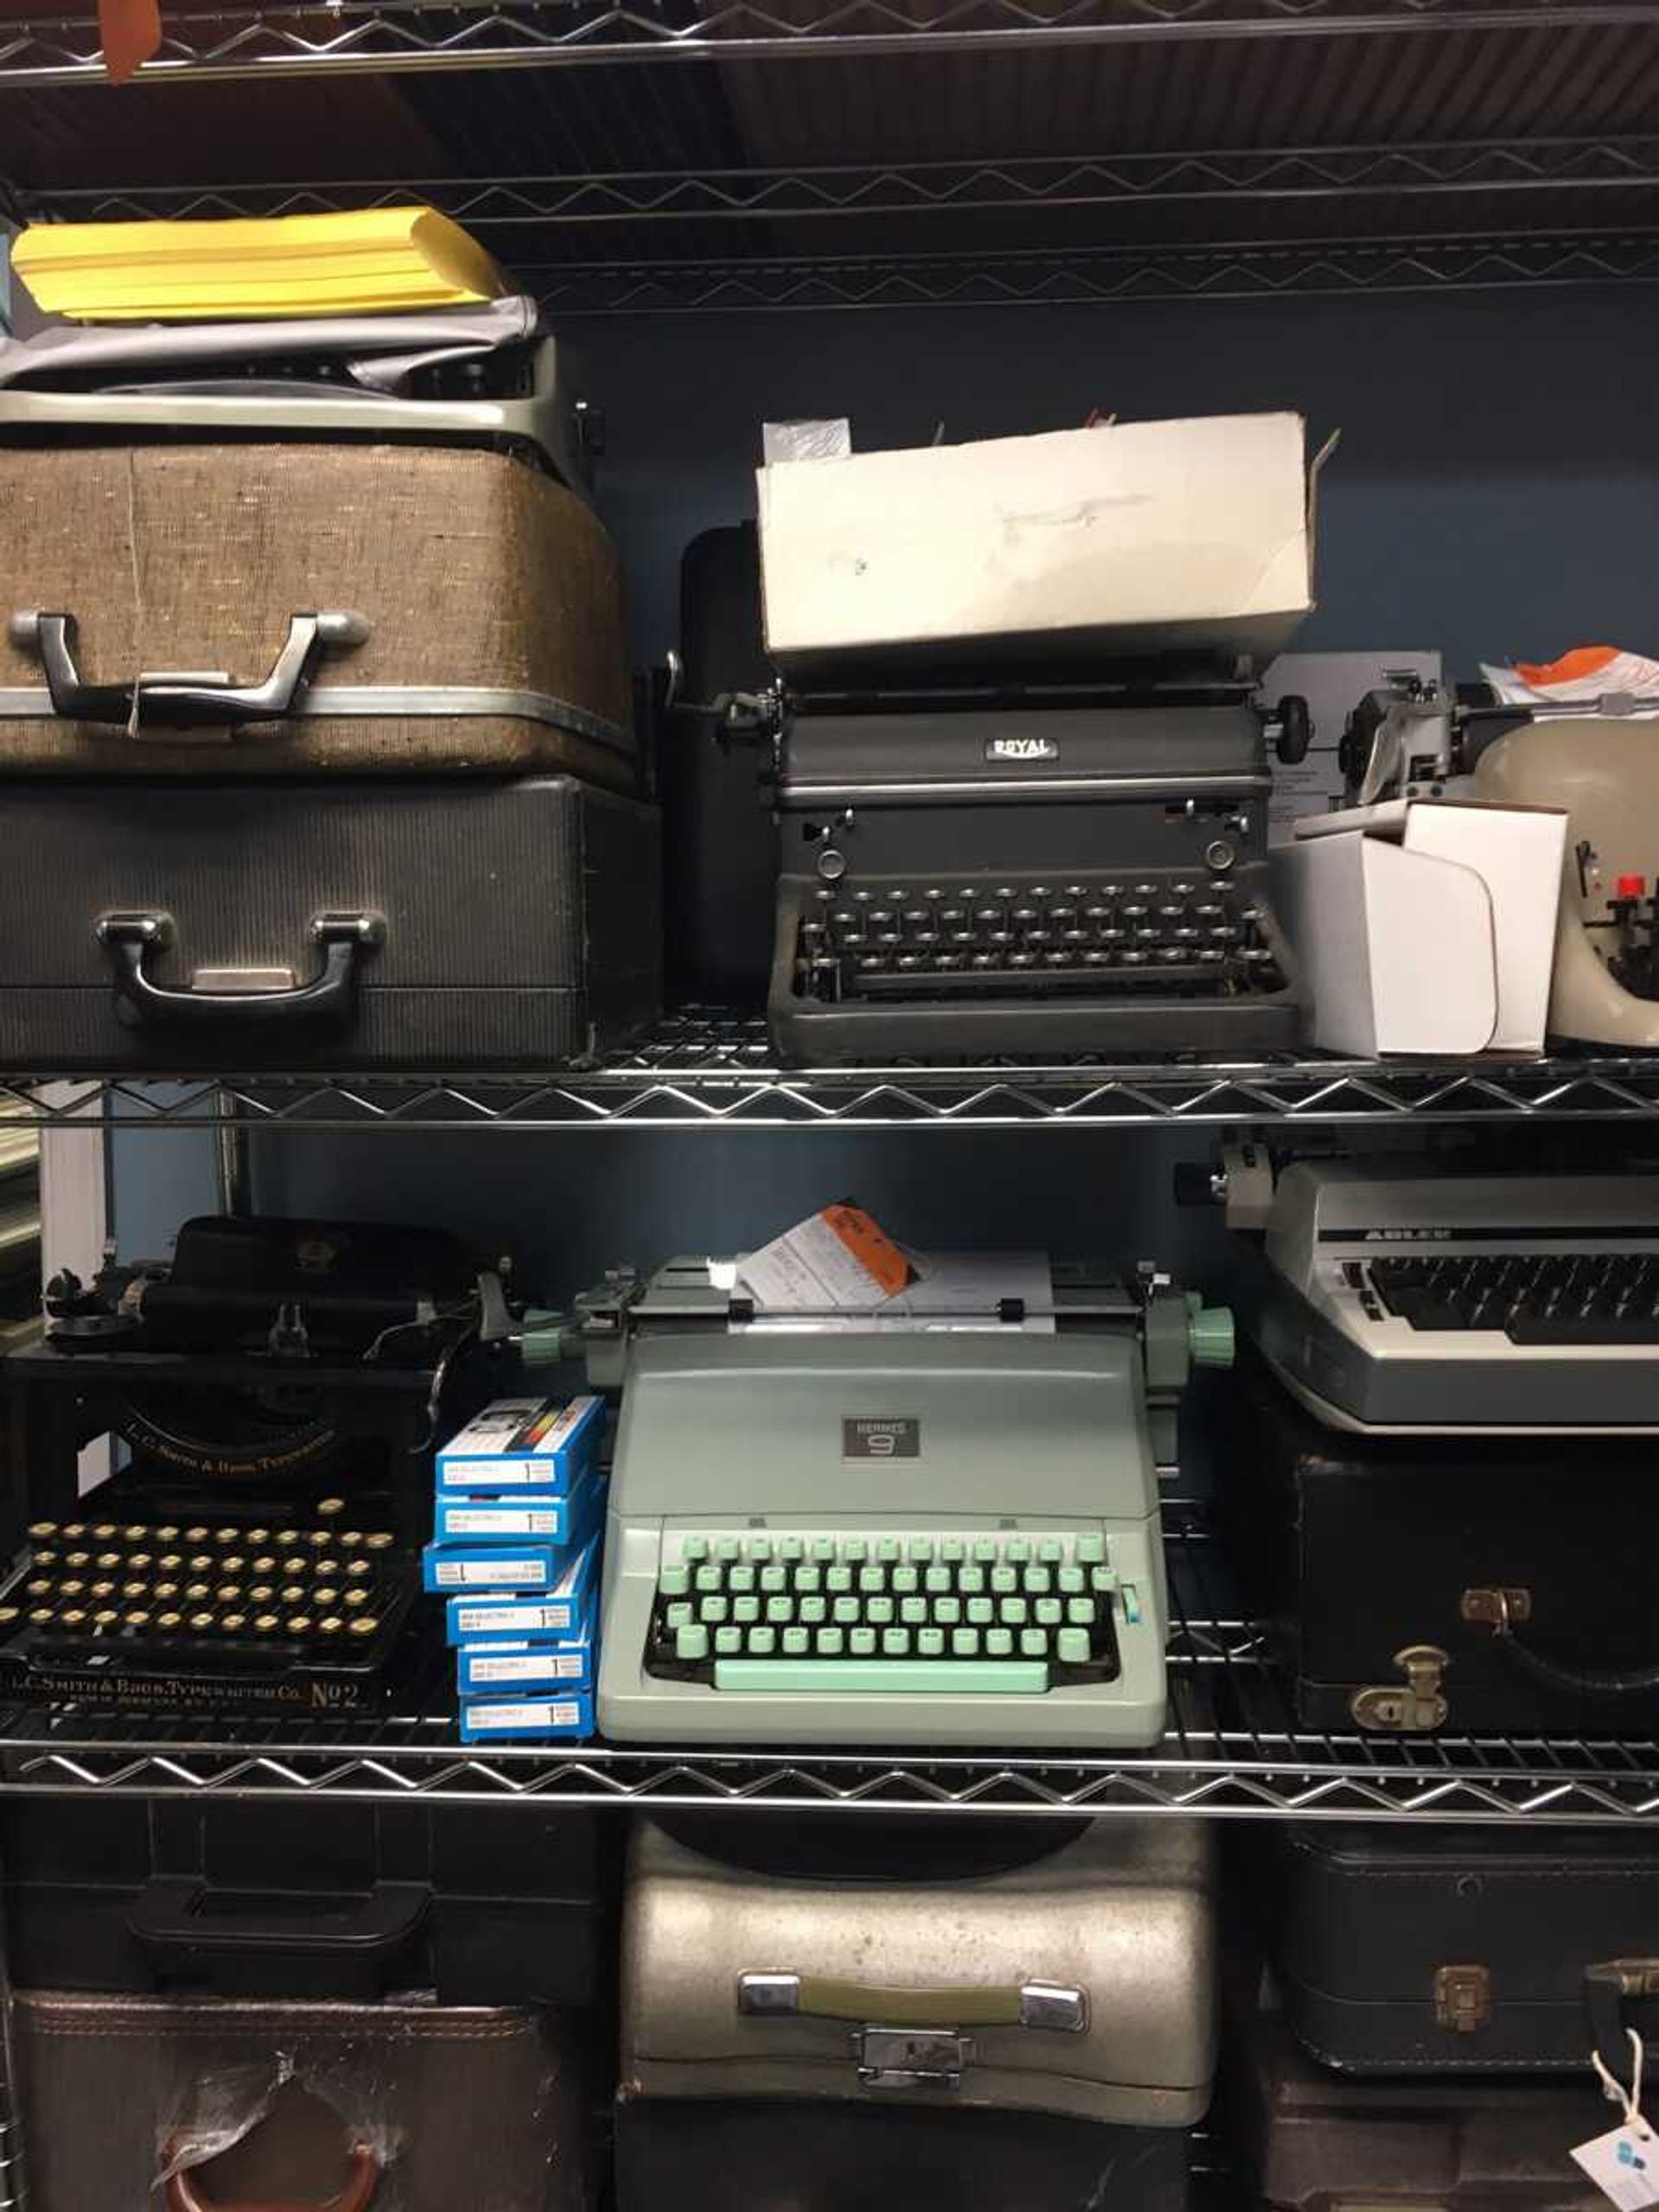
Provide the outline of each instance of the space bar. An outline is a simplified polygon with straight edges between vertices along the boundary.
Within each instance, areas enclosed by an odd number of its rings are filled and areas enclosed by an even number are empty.
[[[1049,1688],[1048,1666],[1042,1661],[935,1661],[727,1659],[715,1662],[715,1690],[806,1694],[826,1692],[905,1695],[919,1694],[1043,1694]]]

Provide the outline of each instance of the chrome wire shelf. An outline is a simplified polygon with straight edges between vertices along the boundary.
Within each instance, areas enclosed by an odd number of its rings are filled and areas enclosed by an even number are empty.
[[[594,1129],[1114,1128],[1398,1122],[1452,1123],[1507,1117],[1538,1122],[1647,1122],[1659,1118],[1659,1057],[1374,1062],[1293,1055],[1233,1063],[1182,1061],[887,1065],[796,1070],[779,1066],[759,1020],[698,1012],[667,1018],[641,1040],[586,1070],[524,1075],[182,1077],[172,1081],[16,1074],[0,1080],[0,1103],[45,1127],[96,1126],[100,1108],[127,1129],[239,1127],[331,1135],[398,1129],[429,1134],[512,1128],[527,1134]]]
[[[139,72],[139,80],[493,68],[672,60],[735,61],[1096,45],[1402,35],[1453,31],[1635,28],[1659,22],[1659,0],[803,0],[775,6],[732,0],[699,10],[605,0],[302,0],[302,4],[266,11],[241,0],[223,0],[223,5],[168,13],[161,53]],[[0,86],[104,82],[96,16],[85,13],[22,22],[0,39]]]
[[[447,1709],[367,1719],[193,1722],[12,1709],[0,1713],[0,1793],[424,1800],[690,1808],[1062,1816],[1110,1812],[1255,1819],[1626,1824],[1659,1817],[1659,1743],[1484,1737],[1378,1738],[1308,1732],[1296,1726],[1259,1628],[1236,1611],[1198,1509],[1167,1504],[1173,1611],[1170,1723],[1161,1743],[1149,1751],[1026,1757],[1007,1752],[918,1754],[735,1749],[626,1749],[605,1745],[461,1747]]]

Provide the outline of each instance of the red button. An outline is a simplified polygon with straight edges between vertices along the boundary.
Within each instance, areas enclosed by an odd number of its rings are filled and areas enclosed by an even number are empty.
[[[1616,895],[1620,899],[1637,899],[1645,895],[1645,877],[1640,874],[1623,874],[1618,877]]]

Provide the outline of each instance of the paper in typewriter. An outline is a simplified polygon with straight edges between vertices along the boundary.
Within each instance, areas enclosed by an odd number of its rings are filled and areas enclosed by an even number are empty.
[[[856,1208],[828,1208],[735,1263],[731,1287],[747,1291],[757,1308],[753,1320],[733,1325],[775,1330],[906,1332],[1022,1329],[1028,1333],[1053,1333],[1054,1300],[1049,1260],[1045,1253],[969,1252],[919,1255],[896,1246]],[[1016,1301],[1024,1317],[1017,1322],[1003,1319],[1009,1301]],[[910,1278],[893,1288],[899,1262]]]

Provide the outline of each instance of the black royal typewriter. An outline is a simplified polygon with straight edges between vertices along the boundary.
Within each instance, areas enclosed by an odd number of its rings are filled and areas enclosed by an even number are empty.
[[[747,695],[724,704],[728,726],[755,729],[770,743],[771,791],[782,840],[768,1020],[780,1053],[799,1062],[1253,1053],[1291,1046],[1300,1020],[1295,963],[1268,899],[1268,739],[1286,762],[1302,758],[1311,733],[1305,702],[1287,698],[1269,715],[1246,681],[1227,671],[1157,670],[1084,684],[1023,683],[938,690]]]
[[[0,1690],[34,1701],[80,1701],[157,1713],[234,1709],[327,1713],[372,1708],[415,1681],[436,1657],[416,1607],[435,1435],[485,1396],[489,1345],[506,1333],[497,1279],[469,1270],[458,1243],[439,1232],[378,1225],[205,1217],[183,1225],[170,1265],[107,1263],[90,1287],[67,1274],[48,1286],[46,1341],[5,1363],[22,1497],[9,1500],[8,1548],[21,1561],[0,1589]],[[77,1493],[79,1449],[108,1436],[126,1464],[84,1498]]]

